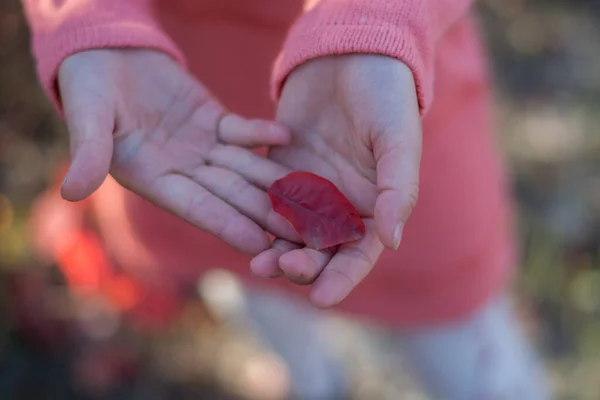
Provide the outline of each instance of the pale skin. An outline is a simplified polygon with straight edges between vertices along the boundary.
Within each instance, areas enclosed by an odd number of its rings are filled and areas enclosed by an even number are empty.
[[[410,69],[396,59],[375,55],[347,55],[316,59],[297,68],[286,81],[278,107],[276,120],[291,128],[293,137],[289,145],[272,148],[269,158],[293,169],[307,170],[328,178],[342,190],[359,211],[367,228],[365,237],[361,240],[340,246],[334,251],[319,251],[302,247],[284,240],[276,240],[271,248],[253,259],[251,267],[255,274],[261,276],[276,276],[279,270],[295,283],[312,284],[311,301],[324,308],[342,301],[371,270],[384,248],[397,249],[401,242],[402,230],[417,201],[421,152],[421,124],[413,77]]]
[[[109,173],[122,185],[242,251],[256,256],[249,265],[254,275],[267,279],[284,274],[297,284],[312,284],[311,301],[319,307],[329,307],[342,301],[370,271],[384,248],[397,249],[401,242],[402,230],[417,200],[421,151],[421,125],[413,77],[410,70],[398,60],[378,55],[351,55],[321,58],[308,62],[292,72],[284,84],[275,121],[249,120],[225,110],[204,86],[165,55],[149,50],[93,50],[70,56],[61,66],[57,79],[70,137],[72,163],[62,187],[62,197],[70,201],[78,201],[90,195],[98,188]],[[286,221],[272,211],[265,188],[292,170],[307,170],[327,178],[337,185],[358,209],[367,227],[365,238],[329,251],[317,251],[299,245],[299,238]],[[257,156],[246,148],[271,145],[268,159]],[[270,244],[266,231],[279,238]]]
[[[72,164],[62,187],[62,198],[76,202],[92,194],[102,183],[109,172],[120,184],[200,228],[219,237],[240,251],[255,254],[269,247],[269,239],[264,229],[296,241],[297,236],[283,218],[273,212],[265,192],[248,182],[228,167],[228,160],[236,159],[240,162],[251,163],[260,158],[244,148],[262,145],[282,145],[290,140],[289,130],[273,121],[248,120],[225,109],[204,86],[166,55],[148,50],[94,50],[76,54],[64,61],[59,70],[58,85],[70,138]],[[223,160],[221,168],[212,159]]]

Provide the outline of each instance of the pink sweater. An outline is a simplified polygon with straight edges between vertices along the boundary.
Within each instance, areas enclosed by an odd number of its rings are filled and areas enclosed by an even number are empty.
[[[88,49],[106,47],[146,47],[166,52],[199,77],[231,109],[251,117],[273,117],[275,100],[288,74],[300,64],[315,57],[349,53],[377,53],[394,57],[409,65],[414,73],[424,122],[424,147],[422,163],[420,201],[405,230],[403,244],[398,252],[386,251],[371,274],[337,309],[401,327],[434,323],[465,316],[506,286],[516,259],[511,220],[512,210],[503,164],[495,143],[489,84],[484,56],[475,24],[469,14],[467,0],[309,0],[303,5],[301,0],[76,0],[23,0],[34,35],[33,48],[41,81],[58,106],[55,88],[56,74],[61,62],[71,54]],[[128,274],[158,272],[162,282],[167,277],[190,283],[209,269],[219,267],[234,271],[251,284],[281,287],[290,292],[305,294],[306,288],[294,286],[284,280],[258,281],[248,275],[248,257],[142,200],[109,180],[90,200],[74,205],[60,201],[55,187],[44,197],[34,218],[41,250],[60,261],[69,274],[74,250],[83,262],[101,258],[97,250],[87,251],[78,240],[83,232],[94,232],[107,258]],[[95,223],[85,225],[90,216]]]

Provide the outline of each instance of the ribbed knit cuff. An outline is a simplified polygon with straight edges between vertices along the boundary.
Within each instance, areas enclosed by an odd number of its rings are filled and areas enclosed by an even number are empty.
[[[106,48],[141,48],[152,49],[164,52],[185,68],[187,67],[186,60],[177,47],[162,31],[157,28],[133,22],[116,22],[99,25],[82,26],[72,29],[66,29],[55,34],[38,36],[34,44],[34,52],[36,57],[38,76],[45,91],[59,112],[62,112],[60,99],[58,93],[56,80],[60,66],[65,59],[76,53],[88,50]]]
[[[305,13],[290,30],[282,51],[276,61],[271,83],[271,95],[277,101],[288,76],[296,67],[312,59],[325,56],[348,54],[379,54],[398,59],[407,65],[413,72],[421,114],[425,112],[431,102],[433,89],[432,67],[433,61],[433,44],[428,35],[423,14],[418,2],[410,2],[404,5],[384,0],[372,0],[368,3],[356,0],[347,2],[325,1],[314,9]]]

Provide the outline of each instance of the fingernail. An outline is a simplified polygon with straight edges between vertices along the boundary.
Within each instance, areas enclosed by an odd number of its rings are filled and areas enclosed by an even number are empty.
[[[402,237],[403,227],[402,223],[398,223],[395,228],[393,234],[394,246],[394,250],[398,250],[401,240]]]

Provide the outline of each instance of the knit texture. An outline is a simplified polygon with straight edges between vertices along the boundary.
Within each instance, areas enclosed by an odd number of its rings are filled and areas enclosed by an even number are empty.
[[[409,66],[414,76],[421,113],[425,113],[433,100],[434,55],[436,42],[441,36],[466,10],[471,1],[465,0],[408,0],[404,1],[382,0],[322,0],[308,2],[306,11],[294,25],[290,31],[282,51],[276,62],[272,85],[272,96],[277,99],[286,78],[292,70],[304,62],[321,56],[348,54],[378,54],[396,58]]]
[[[56,84],[56,79],[61,63],[72,54],[92,49],[111,48],[145,48],[158,50],[166,53],[182,65],[186,65],[184,57],[176,46],[162,30],[153,15],[153,0],[95,0],[54,2],[42,0],[22,0],[33,36],[32,48],[36,59],[38,76],[46,93],[60,112],[60,100]]]
[[[406,63],[414,74],[423,121],[423,151],[421,164],[419,203],[409,219],[399,251],[385,250],[372,271],[336,309],[395,326],[420,326],[451,321],[469,315],[506,287],[517,260],[511,221],[513,213],[504,166],[495,140],[490,86],[478,31],[468,11],[469,0],[310,0],[301,12],[301,0],[77,0],[24,0],[33,35],[33,50],[42,85],[59,108],[56,77],[61,63],[71,54],[91,49],[113,47],[140,47],[161,50],[183,65],[212,91],[227,108],[252,118],[271,118],[275,112],[275,100],[291,71],[313,58],[351,53],[383,54]],[[236,251],[218,239],[169,214],[108,179],[85,204],[64,203],[58,196],[58,184],[51,189],[32,216],[32,231],[43,252],[54,256],[68,276],[79,257],[98,260],[89,263],[103,269],[105,259],[115,263],[118,269],[154,276],[159,282],[172,280],[192,284],[207,271],[219,267],[233,272],[250,285],[281,289],[304,297],[309,287],[293,285],[284,279],[258,280],[249,274],[249,257]],[[87,236],[84,215],[93,219],[98,240]],[[104,287],[121,287],[121,276],[116,283],[109,279]]]

